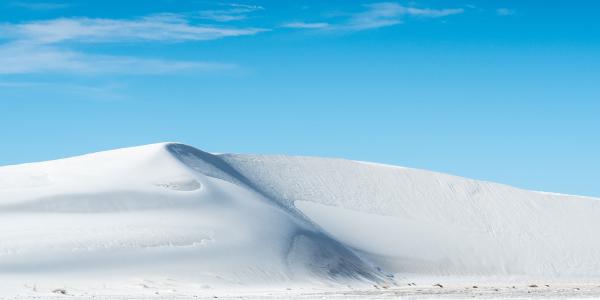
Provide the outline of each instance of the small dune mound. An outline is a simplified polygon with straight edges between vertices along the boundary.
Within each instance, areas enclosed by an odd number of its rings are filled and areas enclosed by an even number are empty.
[[[155,186],[166,189],[176,191],[194,191],[198,190],[202,188],[202,184],[196,180],[192,179],[180,179],[176,180],[164,181],[154,183]]]

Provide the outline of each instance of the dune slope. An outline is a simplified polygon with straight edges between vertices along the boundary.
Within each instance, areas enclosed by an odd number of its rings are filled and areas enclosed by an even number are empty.
[[[218,164],[218,157],[178,144],[158,144],[92,154],[68,159],[0,168],[0,276],[12,277],[21,275],[27,278],[59,275],[74,278],[83,275],[92,279],[128,277],[145,278],[155,276],[186,279],[217,284],[268,284],[276,282],[321,280],[339,282],[350,280],[376,282],[386,280],[383,275],[348,248],[293,211],[276,203],[244,184],[245,179],[234,171]],[[198,172],[199,168],[209,174],[220,172],[230,180]]]
[[[211,154],[183,144],[165,143],[96,153],[67,159],[0,168],[0,278],[16,278],[114,280],[121,278],[172,278],[228,286],[246,286],[282,283],[358,283],[393,284],[410,275],[425,276],[453,275],[460,276],[528,276],[560,278],[600,278],[600,239],[596,233],[600,226],[600,203],[597,199],[526,191],[507,186],[426,171],[337,159],[229,154]]]

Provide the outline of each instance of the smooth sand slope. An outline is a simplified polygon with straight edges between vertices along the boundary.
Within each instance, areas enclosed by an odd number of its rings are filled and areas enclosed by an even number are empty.
[[[142,287],[131,293],[141,293],[159,281],[163,287],[169,280],[205,288],[250,289],[277,286],[402,286],[416,278],[444,278],[459,282],[461,278],[495,279],[532,278],[566,282],[595,280],[600,277],[600,203],[598,199],[526,191],[507,186],[419,170],[336,159],[299,157],[226,154],[214,155],[183,144],[164,143],[97,153],[66,159],[0,168],[0,280],[5,294],[20,293],[25,289],[35,292],[68,285],[80,291],[93,286],[99,289],[117,285]]]

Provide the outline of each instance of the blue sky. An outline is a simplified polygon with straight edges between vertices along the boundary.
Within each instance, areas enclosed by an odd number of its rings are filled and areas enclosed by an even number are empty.
[[[600,196],[600,20],[597,15],[600,5],[594,1],[270,1],[227,2],[182,0],[126,1],[0,1],[0,165],[52,159],[100,150],[165,141],[180,141],[211,152],[275,153],[340,157],[416,167],[509,184],[530,189]]]

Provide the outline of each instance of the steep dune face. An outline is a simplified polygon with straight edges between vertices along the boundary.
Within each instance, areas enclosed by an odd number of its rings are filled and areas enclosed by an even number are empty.
[[[171,278],[185,278],[218,284],[244,284],[310,280],[337,281],[357,280],[378,282],[384,280],[381,274],[340,243],[322,232],[310,223],[245,185],[241,175],[216,163],[219,158],[187,146],[175,144],[159,144],[94,154],[56,161],[0,168],[0,276],[24,276],[28,278],[53,274],[62,276],[99,278],[160,276]]]
[[[177,278],[228,285],[286,282],[393,282],[392,274],[411,275],[468,275],[574,277],[600,277],[600,203],[597,199],[530,192],[506,186],[425,171],[335,159],[277,156],[210,154],[186,145],[167,143],[103,152],[68,159],[0,168],[0,278],[47,276],[82,277],[99,280],[110,278],[148,277]]]
[[[391,272],[437,275],[514,275],[560,277],[600,277],[600,235],[596,234],[600,227],[600,199],[526,191],[499,184],[479,181],[427,171],[336,159],[300,157],[246,155],[222,155],[222,159],[244,176],[252,179],[252,185],[263,187],[263,193],[285,205],[292,205],[330,234],[359,253]]]

